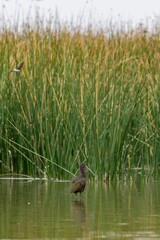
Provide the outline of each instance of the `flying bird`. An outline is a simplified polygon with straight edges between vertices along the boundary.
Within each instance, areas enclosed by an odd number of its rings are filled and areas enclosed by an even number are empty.
[[[12,73],[13,72],[19,73],[21,70],[23,66],[24,62],[21,62],[21,63],[17,65],[17,67],[12,69]]]

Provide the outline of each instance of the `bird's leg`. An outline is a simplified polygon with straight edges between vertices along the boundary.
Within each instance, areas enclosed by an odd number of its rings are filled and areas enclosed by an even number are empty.
[[[77,201],[77,197],[78,197],[76,192],[75,195],[75,201]]]
[[[81,192],[79,192],[79,200],[83,199],[83,196]]]

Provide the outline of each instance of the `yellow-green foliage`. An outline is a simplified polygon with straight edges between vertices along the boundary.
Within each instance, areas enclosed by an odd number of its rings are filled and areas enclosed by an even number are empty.
[[[47,28],[43,29],[36,27],[32,29],[26,26],[20,33],[7,30],[0,34],[0,77],[0,122],[1,126],[0,133],[0,174],[8,173],[15,174],[26,174],[32,176],[65,178],[69,176],[67,170],[73,173],[79,163],[85,161],[99,179],[125,178],[136,174],[157,175],[159,166],[160,126],[160,113],[159,109],[160,99],[160,40],[158,30],[154,34],[150,34],[144,29],[127,32],[118,32],[112,35],[112,28],[107,35],[103,29],[95,33],[89,28],[84,34],[79,27],[74,32],[64,27],[56,31]],[[21,73],[16,73],[9,71],[21,61],[25,61]]]

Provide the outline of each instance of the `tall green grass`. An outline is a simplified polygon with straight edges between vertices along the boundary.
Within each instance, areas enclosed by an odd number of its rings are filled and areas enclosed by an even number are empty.
[[[5,29],[0,35],[0,127],[0,174],[22,174],[37,177],[44,177],[58,179],[68,179],[75,173],[80,162],[85,162],[96,176],[89,174],[90,178],[109,180],[118,179],[127,179],[138,175],[146,177],[152,176],[157,178],[159,173],[160,137],[160,36],[158,28],[153,36],[142,30],[115,33],[114,29],[110,29],[110,33],[106,35],[105,30],[100,30],[95,33],[90,27],[85,33],[78,28],[72,31],[63,26],[57,32],[48,28],[41,29],[37,27],[30,29],[25,25],[21,32]],[[24,66],[21,73],[17,74],[10,71],[15,65],[24,60]]]

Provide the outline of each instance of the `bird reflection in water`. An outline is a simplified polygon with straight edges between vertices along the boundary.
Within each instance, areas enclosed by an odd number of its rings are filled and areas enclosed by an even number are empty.
[[[87,231],[86,226],[86,209],[85,205],[83,201],[73,201],[71,206],[71,210],[74,220],[74,221],[78,227],[80,229],[83,236],[83,237],[86,236]]]

